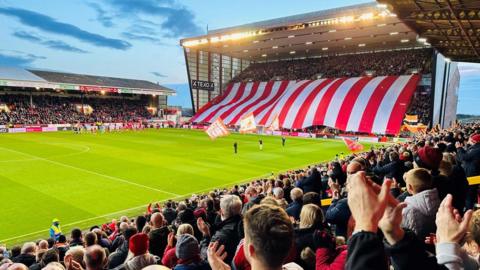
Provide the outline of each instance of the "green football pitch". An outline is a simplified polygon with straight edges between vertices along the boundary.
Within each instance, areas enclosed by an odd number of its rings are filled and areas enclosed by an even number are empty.
[[[14,244],[47,237],[52,218],[60,219],[63,231],[68,234],[72,227],[84,228],[125,215],[141,214],[148,203],[172,199],[180,199],[189,195],[248,181],[248,180],[334,158],[336,153],[347,151],[342,141],[315,139],[287,138],[286,146],[282,148],[280,137],[235,134],[213,141],[202,131],[170,129],[100,134],[74,134],[70,132],[14,134],[0,134],[0,197],[1,201],[0,244]],[[233,141],[238,141],[238,155],[233,153]],[[264,144],[263,152],[259,150],[258,141],[262,137]]]

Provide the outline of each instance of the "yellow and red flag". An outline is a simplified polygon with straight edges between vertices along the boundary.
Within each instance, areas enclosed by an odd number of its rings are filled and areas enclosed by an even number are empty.
[[[239,132],[242,133],[248,133],[255,132],[257,128],[256,126],[255,119],[253,113],[250,113],[246,115],[240,120],[240,127]]]
[[[227,128],[223,122],[221,118],[219,118],[211,124],[206,130],[206,132],[208,135],[212,140],[218,138],[216,137],[221,137],[229,135],[230,133]]]
[[[276,114],[272,121],[270,125],[267,129],[268,130],[272,131],[276,131],[280,129],[279,122],[278,114]]]

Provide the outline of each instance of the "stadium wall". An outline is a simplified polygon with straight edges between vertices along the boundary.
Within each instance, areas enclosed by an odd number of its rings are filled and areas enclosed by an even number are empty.
[[[458,64],[454,62],[451,62],[440,53],[436,52],[435,57],[435,66],[433,70],[435,74],[433,84],[433,91],[432,122],[432,126],[439,125],[443,128],[448,128],[455,122],[456,116],[460,75],[458,69]]]

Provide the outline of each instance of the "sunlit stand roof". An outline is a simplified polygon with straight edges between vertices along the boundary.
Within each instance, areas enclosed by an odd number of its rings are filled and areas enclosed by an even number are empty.
[[[397,18],[396,14],[390,12],[385,5],[375,3],[370,3],[308,13],[215,30],[209,31],[207,35],[183,39],[180,42],[183,47],[212,52],[239,58],[257,61],[332,55],[338,54],[420,47],[428,47],[425,41],[416,39],[418,35]]]

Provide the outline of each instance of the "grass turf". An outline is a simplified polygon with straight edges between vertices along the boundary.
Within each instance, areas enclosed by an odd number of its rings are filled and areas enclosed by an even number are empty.
[[[281,147],[281,138],[255,135],[233,135],[211,141],[203,131],[164,129],[138,132],[128,132],[101,134],[73,134],[69,132],[26,134],[0,134],[0,192],[2,217],[0,221],[0,244],[14,244],[47,237],[52,218],[60,218],[64,233],[68,234],[72,227],[88,228],[88,226],[116,218],[124,214],[131,215],[143,212],[147,203],[173,198],[179,199],[190,194],[204,192],[219,187],[232,185],[274,172],[278,172],[333,158],[336,153],[347,151],[342,141],[287,138],[286,147]],[[239,154],[233,154],[233,141],[239,143]],[[258,140],[261,136],[264,142],[264,151],[259,151]]]

